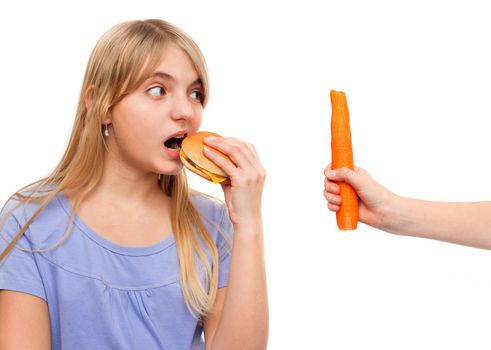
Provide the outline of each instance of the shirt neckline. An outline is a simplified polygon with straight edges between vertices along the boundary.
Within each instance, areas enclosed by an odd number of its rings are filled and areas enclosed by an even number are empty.
[[[138,247],[129,247],[118,244],[106,239],[92,229],[75,213],[73,222],[88,238],[104,248],[118,254],[133,256],[143,256],[156,254],[166,249],[175,244],[174,237],[171,232],[165,239],[150,246]],[[65,194],[61,192],[57,197],[58,200],[66,214],[70,217],[72,210],[71,204]]]

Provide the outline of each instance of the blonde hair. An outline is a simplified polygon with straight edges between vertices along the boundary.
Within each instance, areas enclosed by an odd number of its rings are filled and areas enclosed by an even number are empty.
[[[203,107],[208,103],[209,83],[205,60],[199,48],[187,34],[170,23],[161,20],[151,19],[149,20],[124,22],[110,29],[97,43],[90,57],[85,74],[73,128],[66,151],[54,171],[48,176],[21,189],[12,196],[22,203],[41,202],[37,209],[0,255],[0,262],[7,256],[36,217],[60,192],[67,191],[75,194],[73,208],[68,226],[63,237],[55,246],[61,245],[70,232],[74,216],[81,203],[101,180],[105,147],[102,129],[102,121],[113,106],[150,76],[159,63],[167,45],[176,44],[188,54],[197,72],[203,88]],[[210,236],[197,210],[191,202],[185,172],[181,171],[178,175],[163,175],[160,184],[163,191],[172,198],[171,222],[179,260],[179,276],[185,300],[190,310],[198,317],[206,317],[212,310],[218,286],[218,254],[216,245]],[[202,281],[197,266],[198,261],[205,268],[206,274]],[[87,90],[91,88],[90,103],[86,104],[84,99]],[[211,265],[204,250],[203,245],[211,256]]]

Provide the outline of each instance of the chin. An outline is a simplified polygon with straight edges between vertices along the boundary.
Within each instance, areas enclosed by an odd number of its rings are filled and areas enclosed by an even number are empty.
[[[168,175],[177,175],[181,172],[183,168],[183,164],[181,162],[180,164],[172,167],[173,166],[164,168],[166,169],[161,168],[156,171],[157,174]]]

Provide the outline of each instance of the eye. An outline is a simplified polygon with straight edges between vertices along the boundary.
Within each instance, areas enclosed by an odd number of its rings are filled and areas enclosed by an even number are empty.
[[[203,100],[204,96],[202,92],[198,90],[195,90],[190,93],[191,98],[192,98],[201,102],[203,102]]]
[[[152,96],[158,97],[163,96],[167,93],[166,92],[164,88],[160,86],[156,86],[147,90],[148,93]]]

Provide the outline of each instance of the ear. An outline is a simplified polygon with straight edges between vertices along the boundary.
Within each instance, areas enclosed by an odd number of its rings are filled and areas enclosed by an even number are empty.
[[[104,117],[103,116],[102,123],[107,125],[112,123],[112,117],[110,109]]]
[[[88,108],[90,107],[92,95],[95,89],[95,87],[94,85],[90,85],[86,90],[84,94],[84,103],[87,109]],[[111,113],[112,112],[108,111],[106,116],[103,119],[103,124],[109,124],[112,122],[112,118]]]
[[[88,108],[90,104],[90,100],[92,96],[93,92],[95,88],[94,85],[90,85],[86,90],[84,94],[84,101],[86,108]]]

